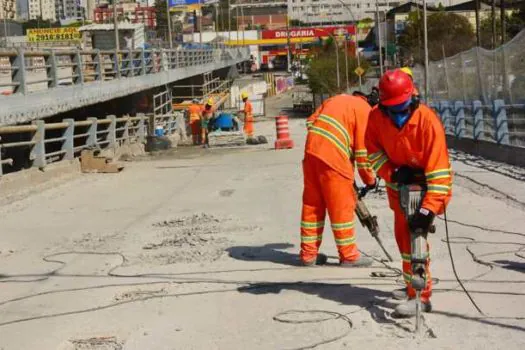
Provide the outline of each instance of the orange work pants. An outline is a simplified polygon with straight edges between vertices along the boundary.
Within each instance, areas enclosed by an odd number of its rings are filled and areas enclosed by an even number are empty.
[[[246,135],[250,137],[253,136],[254,132],[254,121],[253,116],[249,116],[247,117],[246,117],[244,122],[244,126],[243,130]]]
[[[403,278],[407,287],[408,297],[411,299],[416,297],[416,292],[411,285],[412,272],[411,267],[411,235],[409,229],[408,223],[402,210],[398,202],[391,202],[390,204],[394,212],[395,236],[396,240],[402,259]],[[427,258],[426,269],[427,281],[425,289],[421,292],[421,300],[425,302],[428,301],[431,295],[432,287],[432,283],[429,266],[430,261]]]
[[[309,262],[316,259],[322,240],[326,210],[328,212],[339,255],[340,261],[354,261],[360,258],[360,254],[355,243],[354,222],[354,213],[356,204],[352,180],[345,177],[330,167],[320,159],[312,155],[306,154],[303,163],[304,185],[301,225],[301,251],[300,256],[302,261]]]
[[[198,145],[200,142],[200,131],[201,133],[200,119],[195,119],[190,121],[191,132],[192,136],[192,140],[194,145]]]

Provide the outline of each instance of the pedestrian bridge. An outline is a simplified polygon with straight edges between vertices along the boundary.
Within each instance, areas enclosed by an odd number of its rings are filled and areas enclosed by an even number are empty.
[[[249,49],[244,47],[232,48],[222,46],[203,49],[164,49],[113,51],[55,50],[38,51],[6,50],[0,52],[0,125],[9,125],[28,122],[102,102],[129,95],[204,73],[232,66],[249,59]]]

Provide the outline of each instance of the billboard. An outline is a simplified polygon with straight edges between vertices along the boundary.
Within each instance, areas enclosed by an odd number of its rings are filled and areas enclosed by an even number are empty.
[[[355,34],[355,26],[351,25],[346,26],[342,26],[336,27],[337,26],[325,27],[299,28],[293,28],[281,30],[263,30],[261,34],[262,39],[281,39],[287,37],[287,31],[289,34],[290,38],[305,38],[324,37],[332,35],[338,36],[347,35],[351,36]]]
[[[80,41],[82,37],[77,27],[67,27],[65,28],[52,28],[30,29],[27,30],[27,38],[29,42],[48,42],[71,41]]]

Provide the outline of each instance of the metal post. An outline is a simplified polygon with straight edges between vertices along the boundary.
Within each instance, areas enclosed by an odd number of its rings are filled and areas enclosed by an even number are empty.
[[[38,120],[34,122],[36,123],[37,129],[34,134],[32,140],[34,143],[31,150],[30,155],[30,159],[33,160],[33,167],[44,168],[46,164],[45,147],[45,122],[42,120]]]
[[[454,113],[455,117],[454,122],[454,136],[460,139],[464,137],[465,135],[465,109],[464,102],[462,101],[456,101],[454,104]]]
[[[338,92],[340,89],[340,73],[339,60],[338,45],[336,40],[334,36],[332,36],[333,42],[334,42],[336,57],[336,72],[337,84]]]
[[[146,75],[147,73],[147,67],[145,54],[145,50],[143,47],[140,53],[141,67],[141,75]]]
[[[493,100],[493,116],[495,123],[495,140],[498,144],[502,144],[507,145],[510,143],[508,127],[507,115],[505,106],[505,102],[502,100]]]
[[[12,69],[12,82],[16,84],[13,88],[13,93],[20,93],[25,94],[27,89],[26,79],[25,56],[24,51],[21,47],[17,49],[17,54],[14,58],[12,57],[10,58],[11,62],[11,67],[17,67]]]
[[[381,76],[383,75],[384,71],[383,65],[382,44],[382,40],[381,29],[379,13],[378,0],[376,0],[376,22],[377,34],[378,42],[380,66],[380,72]]]
[[[495,4],[495,0],[492,0],[491,8],[491,12],[492,32],[492,49],[495,49],[497,44],[497,43],[496,36],[497,38],[496,29],[496,17]]]
[[[124,122],[124,128],[122,136],[122,138],[125,144],[129,144],[130,142],[130,136],[129,129],[130,123],[129,119],[126,119]]]
[[[473,137],[476,141],[484,138],[484,126],[483,113],[482,102],[478,100],[476,100],[472,102],[472,111],[474,122],[474,124]]]
[[[245,44],[245,26],[244,9],[243,11],[244,7],[245,6],[241,6],[241,13],[243,29],[242,30],[242,37],[243,47]],[[288,21],[288,18],[287,19]]]
[[[199,11],[200,12],[198,17],[199,31],[199,42],[202,46],[203,41],[202,38],[202,7],[201,0],[199,0],[199,4],[201,4]]]
[[[506,24],[505,5],[505,0],[500,0],[500,10],[501,38],[501,44],[502,46],[505,42],[506,38]]]
[[[231,46],[231,15],[230,0],[228,0],[228,40]]]
[[[427,1],[423,0],[423,20],[424,42],[424,61],[425,75],[424,80],[425,84],[424,89],[425,96],[425,100],[428,101],[429,83],[429,69],[428,46],[428,40],[427,17]]]
[[[115,74],[117,79],[119,79],[121,76],[121,72],[119,58],[119,51],[115,50],[114,56],[114,60]]]
[[[116,147],[117,140],[116,139],[116,119],[117,119],[115,115],[110,115],[106,118],[110,120],[110,123],[108,128],[107,141],[109,141],[108,146],[109,147]]]
[[[345,65],[346,83],[346,87],[347,93],[349,90],[349,76],[348,57],[348,49],[346,36],[344,41],[345,59]]]
[[[62,145],[62,151],[65,151],[64,158],[64,159],[69,160],[73,160],[74,158],[74,123],[75,123],[74,119],[65,119],[62,121],[68,124],[68,125],[64,131],[63,135],[64,139]]]
[[[93,147],[97,146],[97,137],[98,139],[97,130],[98,126],[97,119],[98,118],[92,117],[86,119],[91,122],[91,124],[88,128],[88,132],[87,130],[88,136],[86,142],[86,146],[89,147]]]
[[[53,88],[58,86],[58,75],[56,58],[55,51],[51,50],[50,54],[47,56],[45,61],[46,67],[46,73],[48,80],[48,88]]]
[[[145,120],[146,116],[142,113],[140,113],[136,115],[140,118],[139,120],[137,128],[138,128],[137,132],[138,140],[139,143],[144,143],[146,134],[145,125]]]
[[[104,71],[102,65],[103,67],[103,61],[99,50],[96,50],[93,60],[95,64],[95,74],[96,72],[95,80],[98,81],[102,81],[104,80],[103,73]]]
[[[463,99],[466,104],[467,98],[467,87],[466,78],[465,74],[466,70],[464,66],[465,60],[463,57],[463,52],[460,53],[461,65],[461,69],[462,83]]]
[[[117,6],[117,0],[113,0],[113,18],[114,26],[115,44],[115,48],[118,52],[120,50],[119,39],[118,23]]]
[[[288,15],[286,18],[286,26],[287,44],[287,71],[290,72],[291,72],[291,55],[290,48],[291,50],[290,43],[290,39],[289,22]]]
[[[444,46],[443,44],[442,46],[443,63],[444,69],[445,79],[447,87],[447,97],[450,101],[451,97],[450,88],[447,63]],[[426,98],[426,95],[425,96]]]
[[[481,46],[480,31],[480,18],[479,14],[480,6],[480,0],[475,0],[475,12],[476,32],[476,44],[479,48]]]
[[[168,32],[169,48],[172,49],[173,47],[172,29],[171,26],[171,18],[169,4],[169,0],[166,0],[166,12],[168,28]]]
[[[71,58],[72,61],[74,61],[73,76],[73,84],[80,84],[80,85],[84,83],[83,69],[82,64],[82,57],[80,52],[81,51],[77,49],[74,54]]]

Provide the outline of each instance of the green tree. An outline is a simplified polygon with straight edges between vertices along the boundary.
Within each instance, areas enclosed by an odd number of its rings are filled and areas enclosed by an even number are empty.
[[[346,77],[345,54],[343,49],[339,48],[336,57],[334,43],[333,39],[329,38],[322,45],[316,56],[311,61],[306,73],[308,76],[308,85],[313,93],[325,93],[333,95],[341,92],[346,89]],[[355,57],[349,54],[348,59],[349,82],[350,86],[355,86],[358,82],[358,76],[353,72],[357,66],[357,61]],[[340,83],[338,88],[337,84],[337,56],[339,57],[339,69]],[[364,59],[361,59],[361,67],[367,70],[370,64]]]
[[[443,49],[444,47],[446,56],[451,56],[470,48],[475,44],[475,34],[472,26],[466,17],[451,13],[440,11],[428,16],[427,22],[428,34],[428,48],[430,60],[440,60],[443,56]],[[398,42],[403,56],[413,56],[414,60],[421,63],[424,59],[423,42],[423,18],[416,11],[409,14],[408,22],[403,33],[399,37]]]

